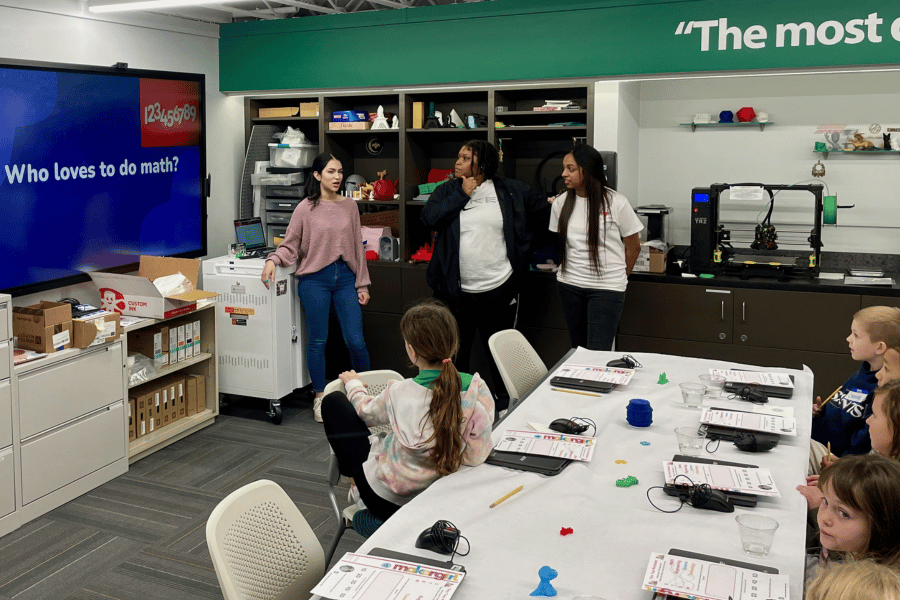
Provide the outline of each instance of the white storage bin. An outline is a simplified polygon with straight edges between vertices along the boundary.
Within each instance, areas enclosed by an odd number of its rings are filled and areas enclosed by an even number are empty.
[[[310,166],[318,151],[318,146],[311,144],[270,144],[270,164],[274,167],[290,167],[297,168]]]
[[[281,174],[277,173],[260,172],[260,173],[251,174],[251,185],[262,185],[285,186],[296,185],[300,183],[304,180],[302,172],[288,173]]]

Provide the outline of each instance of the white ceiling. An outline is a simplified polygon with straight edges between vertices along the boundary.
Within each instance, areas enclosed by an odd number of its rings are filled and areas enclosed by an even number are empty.
[[[485,1],[491,0],[231,0],[224,1],[194,7],[157,9],[148,12],[160,15],[172,16],[213,23],[227,23],[239,21],[304,17],[325,14],[335,14],[379,10],[386,10]]]

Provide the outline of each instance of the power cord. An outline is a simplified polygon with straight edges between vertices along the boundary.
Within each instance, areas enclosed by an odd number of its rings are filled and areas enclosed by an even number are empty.
[[[588,418],[582,417],[571,417],[569,420],[574,423],[577,423],[585,429],[581,433],[587,430],[588,426],[589,427],[593,428],[593,434],[589,437],[596,437],[597,433],[597,427],[594,421]]]
[[[443,553],[451,553],[450,560],[452,563],[454,555],[464,556],[468,555],[471,550],[470,541],[462,535],[461,532],[453,523],[446,520],[438,520],[432,526],[430,530],[431,541]],[[467,550],[464,554],[457,551],[460,539],[464,539],[467,544]]]
[[[696,484],[687,476],[683,474],[679,474],[674,478],[672,486],[677,491],[677,495],[680,501],[679,508],[672,510],[665,510],[658,507],[650,498],[650,491],[654,489],[661,489],[665,490],[667,486],[653,486],[647,489],[647,498],[649,503],[656,509],[661,512],[668,513],[674,513],[680,511],[685,504],[695,507],[702,507],[709,499],[712,495],[712,488],[707,483]],[[689,486],[678,489],[677,482],[679,478],[685,478],[689,482]]]
[[[728,399],[741,399],[756,404],[764,404],[768,402],[768,396],[764,389],[760,389],[753,384],[749,384],[741,387],[733,394],[728,397]]]

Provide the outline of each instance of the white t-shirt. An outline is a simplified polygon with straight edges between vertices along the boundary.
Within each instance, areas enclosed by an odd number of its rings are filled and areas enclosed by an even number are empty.
[[[511,275],[513,271],[507,255],[507,251],[503,228],[503,219],[494,184],[491,180],[486,180],[475,189],[469,201],[460,211],[460,245],[459,256],[461,289],[465,292],[474,293],[489,291],[495,289],[504,283]]]
[[[565,272],[560,270],[557,274],[558,281],[581,288],[617,291],[625,291],[627,286],[624,238],[641,231],[643,226],[625,196],[613,190],[609,190],[611,195],[609,205],[610,209],[606,217],[606,231],[603,230],[603,214],[600,215],[600,239],[599,244],[600,275],[592,269],[587,242],[588,238],[587,215],[588,204],[586,198],[575,196],[575,206],[570,217],[567,230],[566,259],[567,263]],[[553,202],[549,228],[553,232],[558,231],[559,218],[567,197],[565,193]]]

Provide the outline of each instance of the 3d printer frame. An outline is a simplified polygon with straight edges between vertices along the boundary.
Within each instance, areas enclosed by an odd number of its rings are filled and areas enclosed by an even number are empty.
[[[692,189],[690,266],[693,273],[717,273],[738,275],[743,278],[754,276],[786,278],[812,278],[819,275],[822,240],[824,186],[820,184],[814,185],[781,185],[754,183],[714,184],[706,188],[696,188]],[[720,221],[720,196],[733,187],[756,187],[764,189],[770,196],[769,214],[756,226],[754,243],[763,248],[750,247],[759,251],[771,246],[778,247],[774,242],[776,232],[770,221],[774,205],[774,195],[781,191],[798,191],[811,193],[814,201],[814,218],[813,227],[807,239],[813,252],[807,257],[792,257],[792,262],[784,261],[785,256],[772,261],[766,261],[767,252],[760,252],[751,256],[738,256],[731,244],[731,231],[724,228]]]

